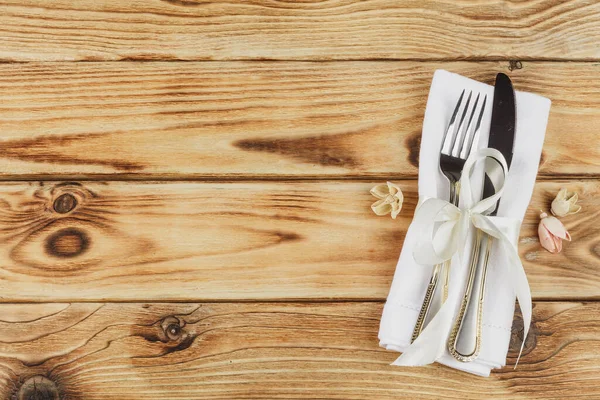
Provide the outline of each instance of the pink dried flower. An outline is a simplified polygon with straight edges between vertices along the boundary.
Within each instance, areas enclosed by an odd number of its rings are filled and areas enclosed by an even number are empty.
[[[572,241],[570,235],[564,226],[556,217],[550,216],[543,211],[540,215],[541,220],[539,224],[538,231],[539,239],[542,246],[551,253],[559,253],[562,249],[562,240]]]

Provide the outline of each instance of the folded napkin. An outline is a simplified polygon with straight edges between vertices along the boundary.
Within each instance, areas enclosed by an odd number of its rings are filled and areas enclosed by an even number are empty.
[[[439,153],[444,133],[461,92],[465,89],[487,94],[488,105],[483,117],[479,148],[487,147],[494,87],[439,69],[434,75],[429,94],[422,133],[418,184],[420,197],[437,197],[448,201],[449,185],[439,170]],[[516,92],[516,132],[513,158],[505,183],[505,187],[497,216],[523,219],[531,197],[539,164],[550,106],[550,100],[530,93]],[[456,361],[447,351],[436,361],[451,367],[482,376],[489,376],[491,369],[505,366],[510,337],[515,303],[515,293],[506,268],[507,257],[494,240],[488,266],[483,314],[482,342],[480,355],[474,362],[466,363]],[[381,346],[389,350],[404,352],[408,347],[432,271],[433,266],[424,266],[416,263],[413,257],[413,250],[418,238],[415,228],[412,224],[408,230],[381,320],[379,336]],[[472,229],[465,250],[453,257],[447,303],[456,317],[465,286],[474,233]],[[474,193],[480,193],[483,174],[483,164],[475,170],[472,180]],[[429,331],[436,329],[446,340],[451,326],[433,326]]]

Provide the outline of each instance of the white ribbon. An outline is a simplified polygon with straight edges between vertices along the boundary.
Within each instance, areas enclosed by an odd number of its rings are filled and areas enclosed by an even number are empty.
[[[451,259],[453,255],[464,249],[471,224],[499,241],[508,258],[507,271],[521,309],[524,323],[524,336],[517,363],[521,355],[530,324],[532,311],[531,296],[528,281],[518,254],[517,243],[521,221],[520,219],[485,215],[501,197],[504,189],[504,181],[494,195],[477,202],[473,196],[470,179],[471,172],[477,162],[488,157],[492,157],[501,164],[505,175],[508,168],[505,158],[497,149],[484,148],[471,155],[466,161],[462,171],[460,182],[460,195],[463,200],[463,209],[459,208],[448,202],[437,198],[421,198],[412,223],[420,236],[413,252],[414,259],[417,263],[430,266]],[[462,294],[454,290],[435,316],[416,339],[392,365],[417,366],[433,363],[445,353],[446,341],[450,331],[455,309]]]

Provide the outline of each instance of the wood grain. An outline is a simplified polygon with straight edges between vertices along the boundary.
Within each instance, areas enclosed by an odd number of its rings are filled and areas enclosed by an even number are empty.
[[[597,127],[600,123],[600,66],[591,64],[525,63],[520,70],[508,71],[508,63],[420,63],[410,62],[266,63],[252,62],[202,63],[121,63],[15,64],[0,65],[0,126],[2,130],[0,145],[0,178],[7,179],[36,176],[45,179],[74,179],[103,175],[144,179],[161,178],[310,176],[315,177],[415,177],[423,115],[433,71],[441,67],[491,84],[498,70],[509,73],[517,89],[539,93],[550,98],[553,102],[540,173],[543,177],[600,175],[600,146],[589,145],[597,142]]]
[[[365,2],[356,0],[306,1],[243,0],[231,2],[196,0],[151,0],[132,2],[113,0],[3,0],[0,11],[0,61],[149,60],[174,60],[289,59],[314,60],[366,59],[496,59],[500,58],[527,59],[597,60],[599,56],[597,43],[600,38],[600,4],[586,0],[541,0],[526,2],[499,0],[486,2],[445,0],[436,2],[379,0]]]
[[[178,399],[534,399],[599,398],[600,302],[579,303],[600,298],[600,148],[597,143],[600,109],[599,67],[600,2],[585,0],[485,1],[349,0],[308,1],[244,0],[227,2],[208,0],[1,0],[0,9],[0,398],[13,400]],[[398,355],[379,349],[376,330],[405,233],[415,207],[420,132],[432,73],[440,67],[490,84],[496,72],[507,72],[518,90],[537,92],[553,101],[538,183],[521,232],[520,249],[535,300],[533,324],[519,367],[513,371],[523,321],[516,316],[507,367],[484,379],[438,366],[406,370],[388,366]],[[537,239],[538,210],[545,209],[562,186],[579,192],[584,211],[563,220],[574,238],[558,256],[541,249]],[[397,220],[373,216],[369,187],[388,179],[396,179],[406,194],[404,210]]]
[[[404,181],[399,184],[405,192],[405,207],[397,220],[375,216],[369,208],[374,199],[368,190],[378,182],[281,182],[216,183],[103,182],[73,183],[6,183],[0,187],[0,291],[2,302],[19,301],[135,300],[139,301],[257,299],[385,299],[406,231],[416,204],[416,181]],[[539,182],[523,226],[520,250],[528,273],[534,297],[546,299],[598,299],[600,283],[599,217],[600,187],[597,181],[577,182]],[[584,211],[564,220],[574,239],[559,255],[553,255],[542,249],[537,241],[538,210],[546,208],[562,185],[579,192]]]
[[[398,368],[389,365],[398,355],[378,347],[377,331],[382,308],[382,303],[304,303],[106,304],[0,305],[0,314],[11,319],[0,323],[0,397],[9,399],[16,395],[45,392],[47,396],[30,398],[59,399],[51,392],[70,400],[117,399],[344,399],[492,399],[563,399],[586,394],[585,398],[600,398],[597,380],[600,361],[600,324],[597,319],[600,304],[558,303],[535,303],[531,335],[517,369],[513,368],[518,347],[519,323],[513,327],[514,340],[509,351],[507,367],[492,374],[490,378],[481,378],[436,365],[418,368]],[[33,390],[32,379],[38,384]]]

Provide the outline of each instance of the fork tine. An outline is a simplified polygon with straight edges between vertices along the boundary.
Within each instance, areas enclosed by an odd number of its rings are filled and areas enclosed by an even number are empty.
[[[466,141],[471,130],[473,119],[479,103],[480,95],[478,92],[477,96],[471,109],[465,107],[463,119],[458,129],[457,137],[455,145],[453,146],[452,155],[456,157],[460,157]],[[470,116],[466,119],[467,114]]]
[[[451,146],[451,151],[450,155],[457,157],[459,152],[458,146],[462,145],[459,139],[458,141],[459,136],[465,136],[460,134],[463,132],[464,126],[465,118],[468,112],[471,99],[473,93],[474,92],[470,91],[458,125],[455,130],[455,134],[453,136]]]
[[[454,134],[455,130],[454,128],[456,123],[456,118],[460,109],[464,95],[466,90],[464,88],[457,102],[450,121],[447,128],[442,141],[442,148],[441,153],[446,154],[450,154],[451,148],[452,138]]]
[[[461,150],[460,158],[466,159],[469,155],[477,149],[477,144],[479,140],[481,128],[481,124],[482,120],[485,110],[487,99],[487,94],[483,100],[479,113],[478,117],[474,126],[470,129],[467,142],[465,146]],[[475,114],[475,107],[473,111]],[[473,132],[471,135],[471,129]]]

